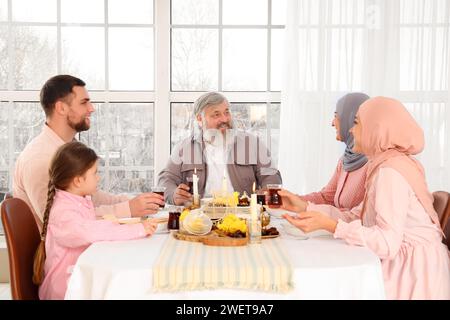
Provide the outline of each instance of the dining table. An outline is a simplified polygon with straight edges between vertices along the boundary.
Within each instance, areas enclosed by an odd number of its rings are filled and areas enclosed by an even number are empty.
[[[173,231],[162,230],[149,237],[135,240],[119,241],[105,241],[92,243],[80,256],[72,268],[65,299],[128,299],[139,300],[143,299],[178,300],[258,300],[363,299],[377,300],[386,299],[380,258],[367,248],[350,245],[326,232],[315,232],[301,236],[290,232],[286,220],[273,217],[270,225],[279,229],[279,237],[275,239],[264,239],[263,241],[279,241],[289,258],[292,268],[292,289],[286,292],[278,292],[232,288],[224,288],[185,290],[166,292],[154,289],[153,268],[167,239],[173,236]]]

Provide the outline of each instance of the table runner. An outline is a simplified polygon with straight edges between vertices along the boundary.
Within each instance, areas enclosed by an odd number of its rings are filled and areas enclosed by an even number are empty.
[[[281,242],[277,239],[264,239],[261,244],[233,247],[206,246],[201,243],[177,240],[171,234],[167,239],[153,267],[153,290],[158,291],[173,291],[228,288],[248,289],[281,292],[287,292],[293,288],[292,274],[293,270],[291,263]]]

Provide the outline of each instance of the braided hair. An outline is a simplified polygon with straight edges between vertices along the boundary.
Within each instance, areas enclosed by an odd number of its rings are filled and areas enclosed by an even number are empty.
[[[46,255],[45,250],[45,243],[51,208],[52,208],[57,189],[60,190],[66,190],[70,185],[75,177],[83,175],[94,165],[98,158],[97,153],[80,142],[75,141],[63,145],[58,149],[51,162],[49,170],[49,178],[46,207],[44,212],[43,225],[41,236],[41,241],[37,249],[34,257],[33,274],[33,283],[40,286],[44,277],[44,267]]]

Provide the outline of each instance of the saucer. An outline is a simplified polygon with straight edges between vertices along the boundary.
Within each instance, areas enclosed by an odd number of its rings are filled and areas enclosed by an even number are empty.
[[[278,209],[270,208],[266,205],[263,206],[268,214],[276,218],[282,219],[282,215],[285,214],[287,214],[293,217],[295,217],[298,215],[294,212],[283,209]]]

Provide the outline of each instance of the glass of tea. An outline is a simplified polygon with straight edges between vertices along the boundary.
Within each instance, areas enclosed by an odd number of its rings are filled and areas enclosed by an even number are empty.
[[[266,195],[264,191],[260,190],[258,191],[257,192],[257,204],[259,204],[263,206],[264,205],[266,205]]]
[[[158,194],[164,197],[164,193],[166,189],[166,187],[162,187],[157,186],[153,187],[152,187],[151,191],[154,193]],[[164,208],[164,205],[159,205],[160,208]]]
[[[187,177],[186,180],[186,185],[188,185],[189,189],[189,193],[193,194],[193,177]]]
[[[180,228],[180,224],[179,220],[183,207],[181,206],[169,206],[168,211],[169,211],[168,224],[167,226],[169,230],[177,230]]]
[[[268,184],[267,187],[269,195],[268,198],[268,203],[269,208],[277,208],[281,207],[282,203],[282,199],[278,192],[279,191],[282,189],[282,185],[280,184]]]

